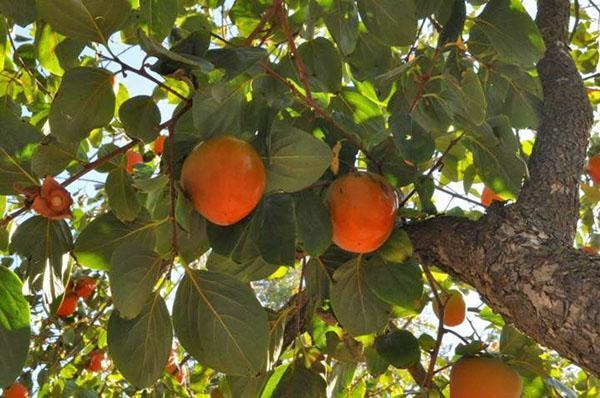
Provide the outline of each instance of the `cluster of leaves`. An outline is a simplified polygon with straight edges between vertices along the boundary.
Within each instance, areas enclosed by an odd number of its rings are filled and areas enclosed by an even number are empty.
[[[534,65],[545,52],[538,29],[518,0],[272,0],[151,0],[0,0],[0,215],[4,215],[0,237],[0,387],[20,377],[41,396],[77,394],[134,394],[143,387],[157,395],[220,392],[233,396],[365,396],[444,393],[449,377],[444,367],[463,355],[479,354],[489,346],[476,330],[465,335],[455,351],[438,356],[440,346],[421,314],[436,292],[454,286],[449,277],[417,265],[407,236],[400,227],[378,252],[362,257],[343,252],[331,244],[331,224],[323,198],[328,184],[337,176],[358,168],[381,174],[405,197],[400,217],[416,220],[437,214],[433,193],[449,183],[462,183],[466,195],[477,194],[472,185],[481,182],[509,200],[518,195],[531,145],[522,145],[515,131],[538,127],[542,96]],[[267,170],[267,192],[256,210],[235,226],[219,227],[204,220],[176,186],[183,159],[200,142],[218,134],[236,135],[251,142],[261,155]],[[522,372],[528,397],[545,397],[567,389],[561,381],[584,393],[600,388],[599,381],[580,372],[563,373],[566,362],[541,350],[484,306],[473,311],[488,324],[488,339],[501,338],[496,351]],[[49,175],[78,190],[70,222],[32,215],[18,218],[32,205],[18,195]],[[98,292],[67,321],[54,315],[70,280],[85,274],[99,279]],[[586,50],[596,39],[587,20],[576,30],[578,65],[591,72],[598,57]],[[181,385],[164,370],[174,343],[182,360],[192,368],[190,381]],[[115,366],[100,374],[84,371],[88,352],[107,349]],[[118,73],[145,78],[151,94],[130,97],[126,86],[117,82]],[[144,163],[129,174],[123,154],[132,148],[144,154]],[[164,128],[170,136],[162,158],[149,149]],[[140,54],[137,66],[125,63],[116,48]],[[434,359],[425,383],[418,376],[426,355]],[[266,289],[278,290],[277,300],[257,300]],[[81,178],[91,171],[101,181],[93,188]],[[477,218],[481,213],[456,209],[452,213]],[[163,122],[160,111],[174,108],[172,118]]]

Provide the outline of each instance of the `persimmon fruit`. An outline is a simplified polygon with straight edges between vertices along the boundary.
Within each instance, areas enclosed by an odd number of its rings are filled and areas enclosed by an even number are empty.
[[[522,393],[522,381],[518,373],[503,362],[497,359],[481,357],[473,357],[471,358],[463,358],[456,364],[452,368],[450,376],[450,398],[520,398]]]
[[[381,176],[367,172],[351,172],[337,179],[331,185],[327,194],[327,203],[329,210],[333,229],[332,239],[335,244],[346,251],[357,253],[366,253],[374,251],[386,241],[392,232],[398,207],[398,197],[391,185]]]
[[[165,371],[170,374],[174,374],[176,373],[178,368],[177,361],[177,355],[175,350],[171,350],[169,354],[168,360],[166,365],[165,367]]]
[[[596,154],[591,157],[590,158],[587,164],[587,165],[586,169],[590,177],[594,183],[595,184],[599,184],[600,182],[600,154]]]
[[[138,164],[142,164],[144,162],[143,157],[140,153],[133,150],[128,150],[126,153],[126,169],[129,174],[133,174],[134,166]]]
[[[92,372],[97,372],[105,370],[107,366],[107,359],[106,355],[103,351],[95,350],[89,353],[89,360],[86,369]]]
[[[29,396],[28,390],[23,384],[19,383],[13,383],[10,387],[6,389],[3,395],[4,398],[28,398]]]
[[[156,155],[162,155],[164,151],[165,142],[167,137],[163,135],[160,135],[153,143],[152,148]]]
[[[444,308],[443,323],[445,326],[450,327],[458,326],[464,322],[466,315],[466,304],[463,296],[458,290],[451,290],[441,296],[440,298],[445,304]],[[439,310],[436,299],[433,302],[433,308],[436,316],[440,317]]]
[[[184,365],[180,367],[179,367],[175,377],[179,384],[186,384],[189,377],[189,369]]]
[[[218,136],[203,142],[192,151],[184,161],[181,173],[181,182],[183,189],[191,200],[195,209],[208,220],[215,224],[223,226],[235,224],[253,211],[259,202],[264,192],[266,183],[266,174],[264,165],[259,155],[250,144],[240,139],[229,136]]]
[[[76,293],[72,292],[67,292],[63,299],[63,300],[58,308],[56,313],[59,317],[66,318],[72,316],[76,309],[77,305],[78,297]]]
[[[485,186],[483,192],[482,190],[481,199],[480,197],[481,202],[485,207],[489,207],[493,201],[503,201],[504,199],[500,196],[498,195],[489,188]]]
[[[590,255],[597,255],[599,250],[591,246],[584,246],[580,249],[586,253]]]
[[[96,288],[96,279],[89,277],[85,277],[78,280],[74,290],[77,296],[85,300],[89,298],[92,295]]]

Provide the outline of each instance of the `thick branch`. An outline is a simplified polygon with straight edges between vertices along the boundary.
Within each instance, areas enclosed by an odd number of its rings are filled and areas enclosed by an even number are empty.
[[[491,307],[532,338],[597,375],[600,374],[600,305],[600,293],[596,286],[600,276],[600,258],[590,256],[565,244],[558,238],[552,237],[531,225],[526,218],[514,208],[501,209],[500,205],[495,205],[492,212],[476,223],[463,218],[441,217],[407,226],[408,231],[418,256],[422,262],[434,264],[473,286]]]
[[[538,6],[537,24],[546,44],[546,54],[537,66],[543,89],[544,105],[542,117],[535,144],[529,164],[530,170],[530,178],[525,184],[519,198],[518,205],[524,214],[529,214],[531,218],[540,229],[561,239],[565,242],[571,242],[575,233],[579,210],[578,189],[578,178],[583,168],[585,153],[593,120],[592,110],[580,75],[569,53],[568,42],[568,30],[570,13],[568,0],[539,0]]]

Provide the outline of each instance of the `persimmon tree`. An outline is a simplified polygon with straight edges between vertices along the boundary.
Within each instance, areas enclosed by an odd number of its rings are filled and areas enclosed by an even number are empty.
[[[594,108],[600,101],[598,62],[598,6],[592,1],[538,0],[537,4],[513,0],[0,0],[0,386],[8,396],[220,396],[243,397],[482,396],[493,385],[506,397],[595,396],[600,388],[600,267],[597,205],[600,200],[597,161],[585,173],[586,158],[600,153],[600,142],[592,134]]]

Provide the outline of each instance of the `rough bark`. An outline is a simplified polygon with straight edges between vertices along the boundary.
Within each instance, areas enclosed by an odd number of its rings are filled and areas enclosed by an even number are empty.
[[[579,176],[584,164],[586,148],[593,119],[592,109],[580,75],[568,49],[569,0],[539,0],[538,6],[537,24],[546,44],[546,54],[537,66],[544,94],[544,107],[535,145],[529,162],[530,178],[526,181],[519,198],[518,205],[540,229],[570,243],[574,235],[579,212],[578,187]]]
[[[590,256],[572,247],[579,212],[578,181],[582,170],[593,117],[582,80],[569,53],[567,44],[569,13],[569,0],[538,0],[537,23],[546,44],[546,54],[537,66],[544,93],[543,116],[529,164],[530,174],[516,204],[511,206],[493,205],[486,215],[477,221],[442,216],[407,226],[409,234],[421,261],[436,265],[473,286],[493,309],[534,339],[596,375],[600,374],[600,291],[597,287],[600,276],[600,258]]]

